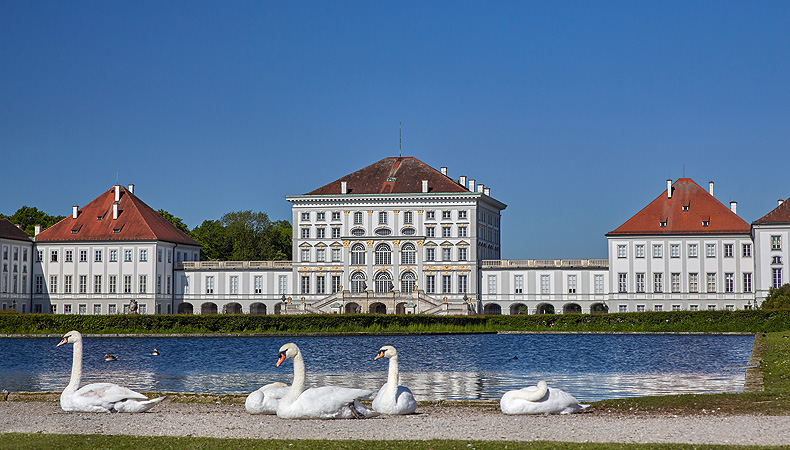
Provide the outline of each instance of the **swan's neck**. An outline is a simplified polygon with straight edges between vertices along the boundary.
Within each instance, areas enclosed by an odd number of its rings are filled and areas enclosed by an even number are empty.
[[[304,390],[305,382],[305,367],[303,358],[300,352],[293,357],[294,375],[292,385],[288,393],[283,399],[289,402],[295,401]]]
[[[538,382],[535,390],[531,391],[520,391],[523,392],[521,399],[533,402],[541,400],[546,394],[548,390],[547,382],[543,381]]]
[[[78,341],[73,344],[73,360],[70,381],[65,391],[72,392],[77,390],[81,381],[82,367],[82,361],[83,345],[82,341]]]
[[[399,383],[399,378],[398,359],[397,355],[390,358],[389,362],[388,381],[388,387],[392,390],[396,390]]]

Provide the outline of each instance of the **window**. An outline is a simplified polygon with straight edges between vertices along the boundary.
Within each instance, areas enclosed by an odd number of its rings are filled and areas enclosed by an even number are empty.
[[[780,256],[773,256],[772,259],[772,263],[770,264],[782,264],[782,257]]]
[[[467,275],[458,275],[458,292],[459,294],[463,293],[463,294],[467,293],[467,286],[468,284],[467,279]]]
[[[316,215],[316,220],[319,221],[325,221],[325,212],[317,212]]]
[[[64,278],[64,293],[69,294],[73,293],[72,292],[72,275],[65,275]]]
[[[622,293],[626,293],[627,291],[627,273],[618,273],[618,292]]]
[[[752,273],[743,273],[743,292],[748,293],[752,292]]]
[[[56,250],[52,250],[54,251],[51,251],[51,262],[58,262],[58,253]]]
[[[88,254],[87,250],[80,250],[79,253],[79,261],[82,262],[87,262],[87,254]]]
[[[523,275],[515,275],[514,278],[514,292],[517,294],[523,294]]]
[[[132,250],[124,250],[124,261],[127,262],[131,262],[132,260],[132,254],[133,256]]]
[[[435,261],[435,248],[433,247],[427,247],[426,250],[426,261]]]
[[[657,304],[655,306],[654,304],[653,310],[658,312],[663,311],[663,305]]]
[[[28,259],[28,253],[27,249],[23,249],[23,262],[26,262]]]
[[[620,258],[625,258],[626,256],[626,245],[617,245],[617,257]]]
[[[94,293],[101,293],[102,291],[102,276],[100,275],[94,275]]]
[[[550,276],[548,275],[541,275],[541,293],[544,294],[549,294],[550,292]]]
[[[697,293],[698,291],[698,274],[696,273],[689,273],[689,278],[688,276],[689,284],[689,292],[692,293]]]
[[[660,244],[654,244],[653,247],[653,257],[656,258],[662,258],[663,256],[663,246]]]
[[[171,294],[171,277],[169,274],[166,279],[166,294],[169,295]]]
[[[671,273],[671,291],[674,293],[679,293],[680,291],[680,273]]]
[[[58,287],[57,279],[57,275],[51,275],[50,278],[50,293],[57,293],[57,285]]]
[[[386,225],[388,222],[388,212],[384,211],[380,211],[378,214],[378,221],[379,225]]]
[[[716,305],[714,304],[709,304],[707,307],[708,310],[711,311],[715,311],[716,309]]]
[[[747,243],[743,244],[742,245],[742,256],[745,257],[751,257],[751,244]]]
[[[426,237],[433,238],[431,237],[435,237],[435,227],[431,226],[427,226],[429,227],[426,227]]]
[[[568,293],[570,294],[574,294],[576,293],[577,285],[577,279],[576,275],[568,275],[567,277],[568,289]]]
[[[446,237],[451,237],[451,226],[442,226],[442,237],[448,238]]]
[[[262,276],[255,276],[254,279],[254,293],[257,294],[261,294],[262,292]]]
[[[781,250],[781,236],[779,235],[772,235],[771,238],[771,250]]]
[[[645,312],[645,305],[637,305],[636,310],[638,312]]]
[[[67,262],[73,262],[73,251],[71,250],[65,250],[64,253],[64,261]]]
[[[426,220],[435,220],[435,211],[430,210],[426,212]]]
[[[300,293],[303,294],[309,294],[310,292],[310,277],[308,276],[301,276],[301,282],[300,286],[301,288]]]
[[[451,219],[451,211],[447,210],[443,210],[442,213],[442,220],[447,220]]]
[[[639,293],[644,293],[645,291],[645,273],[637,273],[635,274],[636,286],[636,292]]]
[[[156,293],[159,294],[161,293],[161,275],[157,275]]]
[[[238,294],[238,276],[230,276],[229,279],[229,293],[232,294]]]
[[[327,278],[323,275],[320,275],[316,277],[316,293],[319,294],[325,294],[326,288],[326,282],[325,278]]]
[[[361,228],[356,228],[352,230],[351,233],[354,236],[362,236],[365,234],[365,230]]]
[[[331,213],[331,220],[334,221],[339,221],[340,219],[340,212],[338,211],[336,211]]]
[[[459,247],[458,252],[458,260],[461,261],[467,261],[467,248],[465,247]]]
[[[79,294],[83,294],[87,293],[87,275],[80,275],[79,278]]]
[[[37,262],[41,262],[43,259],[43,251],[41,250],[37,250],[36,253],[36,257],[35,261]]]
[[[301,238],[304,239],[309,239],[310,237],[310,228],[308,227],[305,227],[301,228]]]
[[[638,258],[644,258],[645,256],[645,252],[644,245],[639,244],[641,245],[635,245],[635,257]]]
[[[618,305],[618,312],[623,313],[628,312],[628,308],[627,305]]]
[[[318,227],[316,230],[316,238],[319,239],[324,239],[325,237],[325,228],[323,227]]]
[[[310,249],[306,249],[306,248],[301,250],[301,257],[300,261],[303,262],[309,262],[310,260]]]
[[[707,292],[711,293],[715,293],[716,291],[716,273],[706,273],[706,278]]]
[[[772,286],[775,290],[776,289],[780,288],[782,285],[782,268],[773,268],[772,271]]]
[[[117,305],[115,304],[111,304],[109,305],[108,306],[108,314],[113,315],[117,314]]]
[[[338,275],[332,275],[331,277],[332,289],[332,293],[336,293],[340,291],[341,285],[341,277]]]
[[[158,249],[157,252],[157,260],[158,262],[162,262],[162,249]]]
[[[66,304],[68,305],[64,305],[64,314],[71,314],[72,312],[72,305],[70,304]],[[53,305],[53,309],[55,306],[56,305]]]
[[[115,275],[109,275],[108,280],[108,292],[112,294],[118,293],[117,292],[117,276]]]
[[[709,225],[709,220],[703,220],[702,222],[702,226],[704,227],[708,227]]]
[[[667,221],[665,220],[661,220],[659,224],[661,228],[666,228],[667,224]]]
[[[167,263],[171,263],[172,261],[172,250],[167,250]]]
[[[451,255],[451,248],[449,247],[443,247],[442,250],[442,261],[450,261],[452,260]]]
[[[351,277],[351,293],[362,293],[367,289],[366,284],[366,278],[363,272],[354,272]]]
[[[341,261],[341,252],[340,248],[332,248],[331,251],[331,257],[333,262],[337,262]]]
[[[316,249],[316,261],[319,262],[325,262],[326,260],[326,250],[323,248],[318,248],[320,249]]]
[[[436,286],[435,275],[427,275],[426,278],[426,293],[435,293],[436,289]]]
[[[110,250],[110,262],[117,262],[117,258],[118,254],[117,250]]]
[[[602,274],[598,274],[594,275],[594,293],[597,294],[603,294],[604,292],[604,279]]]
[[[734,244],[724,244],[723,247],[724,255],[722,256],[727,257],[733,257],[733,250]]]
[[[35,293],[40,294],[43,292],[43,276],[39,275],[36,275],[35,280]]]
[[[681,311],[681,305],[677,304],[673,304],[672,307],[672,311]]]
[[[416,264],[416,249],[413,243],[405,243],[401,248],[401,265],[412,265]]]
[[[352,246],[351,251],[351,265],[365,265],[365,247],[362,243],[357,243]]]
[[[715,257],[716,255],[716,245],[714,244],[706,244],[706,257]]]
[[[496,275],[489,275],[488,278],[488,294],[496,294],[497,282],[496,277],[497,279]]]
[[[392,253],[390,247],[386,244],[383,243],[376,246],[375,251],[375,265],[388,265],[392,264]]]
[[[467,227],[465,226],[459,226],[458,229],[458,237],[467,237]]]
[[[379,236],[388,236],[392,234],[392,230],[388,228],[379,228],[375,230],[375,234]]]
[[[279,290],[278,294],[286,294],[287,292],[287,276],[285,275],[280,275],[278,280]]]
[[[726,293],[730,293],[734,292],[734,273],[725,273],[725,291]]]
[[[139,278],[139,293],[147,293],[147,275],[140,275]]]
[[[462,211],[458,211],[458,218],[459,220],[463,220],[467,219],[467,211],[465,210],[460,210]]]
[[[688,247],[688,257],[691,258],[697,258],[697,244],[689,244]]]
[[[302,212],[301,215],[301,220],[304,221],[309,221],[310,219],[310,213],[308,212]]]
[[[670,247],[670,257],[673,258],[679,258],[680,256],[679,244],[671,244]]]
[[[340,227],[332,227],[331,231],[331,235],[333,239],[339,239],[341,230]]]
[[[403,217],[404,224],[413,224],[413,212],[411,211],[405,211]]]
[[[360,225],[364,222],[362,222],[363,218],[362,212],[354,212],[353,219],[353,223],[356,225]]]
[[[449,275],[443,275],[442,278],[442,293],[448,294],[447,293],[452,293],[451,285],[452,277]]]
[[[206,280],[206,294],[213,294],[214,292],[214,277],[212,276],[207,276],[205,280]]]
[[[662,293],[663,291],[663,273],[654,273],[654,287],[653,292],[658,293]]]

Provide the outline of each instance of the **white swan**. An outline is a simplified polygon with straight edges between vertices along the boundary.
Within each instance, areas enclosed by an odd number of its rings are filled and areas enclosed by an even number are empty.
[[[64,335],[58,346],[68,343],[73,344],[73,362],[70,382],[62,393],[60,398],[61,408],[65,411],[98,412],[142,412],[150,409],[166,397],[161,397],[150,400],[145,396],[130,389],[109,383],[92,383],[78,389],[81,380],[82,370],[82,355],[83,351],[82,336],[78,331],[71,331]]]
[[[396,349],[392,346],[382,346],[377,355],[374,359],[385,357],[389,358],[389,362],[388,381],[380,389],[373,401],[372,406],[375,411],[384,414],[411,414],[415,412],[417,407],[417,403],[411,392],[407,387],[399,385],[398,356]]]
[[[289,389],[285,383],[279,382],[273,382],[265,385],[249,394],[245,402],[245,409],[251,414],[275,414],[280,400],[287,393]]]
[[[530,386],[522,389],[509,391],[504,394],[501,399],[500,404],[501,411],[506,414],[570,414],[582,410],[590,405],[582,405],[570,394],[558,389],[549,389],[545,381],[539,381],[536,386]]]
[[[277,368],[287,358],[293,358],[294,375],[291,387],[286,395],[280,399],[276,413],[278,417],[289,419],[339,419],[366,418],[375,416],[377,413],[361,404],[357,399],[369,399],[373,391],[332,386],[327,386],[312,388],[305,390],[305,367],[302,355],[298,347],[291,342],[280,347]]]

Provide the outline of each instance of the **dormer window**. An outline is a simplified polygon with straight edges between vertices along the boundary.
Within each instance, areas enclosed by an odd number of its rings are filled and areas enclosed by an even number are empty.
[[[665,221],[660,221],[660,226],[661,228],[665,228],[667,226],[667,222]]]
[[[682,207],[682,211],[684,212],[688,212],[689,210],[689,205],[683,205]]]
[[[709,225],[709,220],[703,220],[702,222],[702,226],[704,227],[708,227]]]
[[[101,221],[103,217],[104,216],[97,216],[97,221]]]

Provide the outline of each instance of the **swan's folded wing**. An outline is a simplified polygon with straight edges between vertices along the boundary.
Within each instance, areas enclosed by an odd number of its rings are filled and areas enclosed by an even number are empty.
[[[101,403],[113,403],[129,399],[144,400],[149,399],[144,395],[127,388],[110,383],[92,383],[81,388],[74,393],[74,397],[78,397],[86,401]]]

